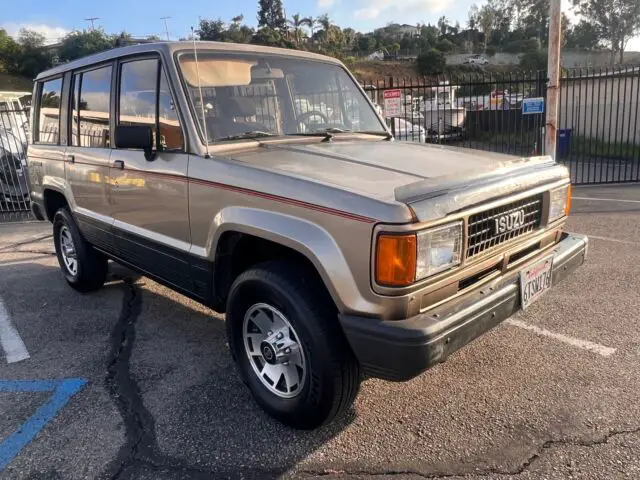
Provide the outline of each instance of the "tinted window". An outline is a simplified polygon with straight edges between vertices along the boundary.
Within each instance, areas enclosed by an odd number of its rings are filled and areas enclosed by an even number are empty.
[[[111,75],[111,65],[87,72],[82,73],[80,81],[79,106],[79,127],[80,145],[87,147],[107,148],[110,146],[109,129],[110,101]]]
[[[173,150],[182,148],[182,134],[176,110],[165,74],[162,72],[159,92],[157,87],[158,71],[159,64],[157,59],[147,59],[124,63],[121,68],[119,106],[119,125],[146,125],[153,129],[154,142],[162,149],[169,149]],[[158,140],[156,133],[159,127],[160,135]]]
[[[40,99],[38,123],[38,129],[36,137],[36,142],[51,144],[58,144],[59,140],[60,126],[60,101],[62,85],[62,79],[48,81],[43,83],[40,94]]]

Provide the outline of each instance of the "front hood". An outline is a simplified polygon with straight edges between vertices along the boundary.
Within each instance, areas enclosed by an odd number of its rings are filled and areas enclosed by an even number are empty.
[[[396,201],[411,205],[420,221],[425,221],[446,214],[480,200],[485,201],[507,193],[566,176],[566,169],[559,167],[548,157],[537,157],[526,159],[500,154],[467,149],[401,142],[375,141],[349,141],[339,140],[334,142],[316,143],[279,143],[263,142],[257,149],[231,154],[234,160],[261,169],[328,185],[364,196],[385,201]],[[476,191],[479,185],[483,185],[482,192],[474,196],[465,196],[464,192]],[[427,205],[443,204],[444,197],[447,205],[429,212]],[[492,192],[491,185],[501,183],[502,187]]]

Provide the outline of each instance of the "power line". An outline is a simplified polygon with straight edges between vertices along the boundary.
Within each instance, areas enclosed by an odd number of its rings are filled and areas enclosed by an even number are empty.
[[[94,30],[95,29],[94,22],[99,19],[101,18],[99,17],[88,17],[90,18],[86,18],[83,20],[90,22],[91,24],[90,30]]]
[[[164,21],[166,37],[168,42],[170,39],[169,33],[167,20],[172,18],[170,16],[167,16],[159,18]]]

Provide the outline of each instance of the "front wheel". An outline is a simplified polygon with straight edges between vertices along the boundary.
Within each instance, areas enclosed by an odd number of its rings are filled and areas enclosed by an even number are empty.
[[[231,351],[241,374],[257,401],[266,412],[285,424],[300,429],[315,428],[344,413],[351,405],[358,391],[360,380],[358,364],[337,322],[335,307],[315,274],[282,261],[273,261],[261,264],[241,274],[232,286],[227,306],[227,330]]]

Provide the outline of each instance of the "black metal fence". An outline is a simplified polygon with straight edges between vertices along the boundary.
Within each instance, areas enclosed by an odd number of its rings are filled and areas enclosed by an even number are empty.
[[[26,149],[27,151],[28,121],[29,115],[26,109],[17,108],[9,102],[0,102],[0,220],[7,220],[24,218],[28,214],[30,207],[30,200],[27,170]]]
[[[545,72],[527,73],[446,75],[419,80],[389,79],[363,82],[363,86],[374,102],[384,110],[386,91],[400,89],[399,107],[396,100],[395,108],[398,115],[387,119],[397,139],[420,142],[445,143],[457,146],[524,156],[543,154],[545,114],[543,110],[547,81]],[[606,183],[640,181],[640,67],[619,70],[593,69],[578,69],[564,72],[560,84],[559,128],[557,142],[557,160],[569,166],[574,184]]]

